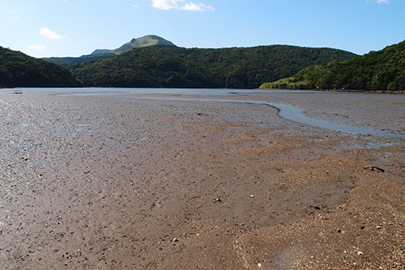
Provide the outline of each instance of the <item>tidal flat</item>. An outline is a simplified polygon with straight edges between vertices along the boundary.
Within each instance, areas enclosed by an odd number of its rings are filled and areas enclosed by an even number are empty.
[[[287,104],[300,109],[306,117],[343,125],[378,130],[405,136],[405,95],[327,92],[257,91],[155,92],[93,90],[89,91],[62,89],[44,91],[20,89],[0,92],[0,237],[0,264],[3,269],[379,269],[404,269],[405,262],[405,139],[335,131],[306,125],[280,117],[276,109],[261,103]]]

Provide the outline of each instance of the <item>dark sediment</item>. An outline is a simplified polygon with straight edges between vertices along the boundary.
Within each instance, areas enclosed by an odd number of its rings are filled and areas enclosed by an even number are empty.
[[[3,269],[361,269],[369,268],[402,269],[405,261],[405,206],[403,199],[405,192],[405,147],[404,140],[334,132],[301,125],[278,117],[275,109],[255,104],[146,99],[147,95],[123,94],[104,96],[67,96],[25,91],[18,95],[7,92],[0,93],[1,152],[0,197],[0,261]],[[400,132],[404,131],[405,96],[354,94],[276,94],[233,95],[232,99],[284,103],[299,106],[309,117]],[[384,168],[384,172],[364,169],[368,165]]]

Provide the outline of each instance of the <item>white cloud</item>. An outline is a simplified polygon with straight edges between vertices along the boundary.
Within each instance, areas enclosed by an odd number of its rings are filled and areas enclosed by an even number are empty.
[[[152,6],[159,9],[166,9],[164,10],[176,9],[178,8],[178,4],[177,4],[176,0],[151,0],[152,2]]]
[[[29,49],[39,51],[43,50],[47,48],[45,45],[41,45],[38,44],[34,45],[27,47],[27,49]]]
[[[47,28],[41,28],[40,33],[42,35],[50,39],[55,40],[53,39],[59,40],[63,39],[63,37],[59,35]]]
[[[186,1],[182,0],[151,0],[152,2],[152,6],[159,9],[169,10],[172,9],[184,10],[193,11],[204,11],[208,10],[212,11],[215,9],[211,6],[207,6],[201,3],[200,4],[196,4],[192,2],[188,2],[184,3]]]
[[[133,8],[138,8],[140,6],[137,4],[132,5]]]
[[[180,9],[182,9],[192,11],[203,11],[208,10],[213,11],[214,9],[213,7],[209,6],[207,6],[201,3],[199,4],[198,5],[191,2],[187,3]]]

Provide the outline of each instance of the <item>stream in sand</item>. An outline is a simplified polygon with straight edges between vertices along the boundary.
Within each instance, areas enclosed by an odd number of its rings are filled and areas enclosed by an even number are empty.
[[[405,193],[404,176],[404,139],[368,135],[372,130],[383,130],[391,134],[404,135],[405,95],[355,93],[192,89],[64,89],[10,89],[0,91],[0,236],[0,261],[3,269],[197,269],[330,269],[374,268],[392,269],[404,266],[405,218],[403,197]],[[314,126],[315,121],[333,124],[366,129],[366,135],[334,131]],[[297,122],[286,119],[286,111],[305,119]],[[385,172],[372,171],[368,165],[384,168]],[[306,116],[313,122],[305,123]]]
[[[21,93],[24,91],[59,91],[63,95],[88,96],[98,96],[126,94],[167,94],[172,96],[170,97],[159,98],[153,97],[155,99],[186,100],[195,101],[218,102],[238,102],[260,105],[267,105],[276,109],[280,117],[299,123],[310,126],[318,127],[323,129],[347,133],[360,134],[368,134],[381,137],[387,137],[405,139],[405,135],[397,132],[389,132],[384,129],[375,129],[358,126],[351,126],[313,118],[307,117],[304,113],[302,109],[291,105],[279,103],[250,101],[248,98],[242,101],[219,99],[210,99],[209,96],[244,96],[248,97],[249,94],[271,93],[280,94],[284,93],[293,94],[299,94],[308,93],[321,95],[325,92],[309,91],[279,90],[260,90],[238,89],[182,89],[174,88],[170,89],[156,88],[133,88],[129,89],[121,88],[70,88],[66,89],[54,88],[23,88],[19,89],[14,89],[15,93]],[[194,95],[207,96],[207,98],[195,98],[189,97]],[[190,96],[187,98],[182,98],[182,96]],[[367,95],[366,92],[361,94]]]

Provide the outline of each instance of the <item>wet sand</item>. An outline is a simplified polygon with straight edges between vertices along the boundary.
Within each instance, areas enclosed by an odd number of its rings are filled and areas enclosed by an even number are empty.
[[[379,269],[404,269],[405,262],[405,141],[401,139],[342,133],[303,125],[279,117],[275,108],[257,104],[176,100],[189,98],[239,100],[290,104],[302,109],[307,116],[336,123],[405,133],[405,95],[342,93],[266,93],[207,96],[168,95],[161,94],[63,95],[59,93],[24,91],[20,94],[0,92],[1,151],[0,156],[0,261],[3,269]],[[385,172],[366,169],[367,164],[383,168]]]

